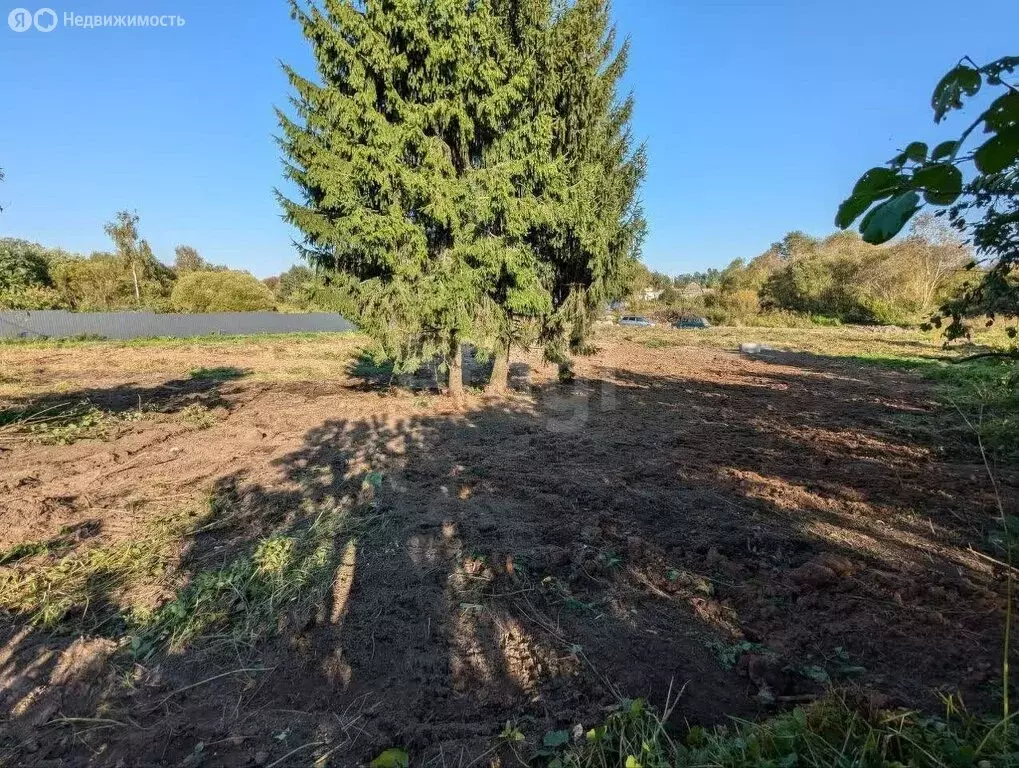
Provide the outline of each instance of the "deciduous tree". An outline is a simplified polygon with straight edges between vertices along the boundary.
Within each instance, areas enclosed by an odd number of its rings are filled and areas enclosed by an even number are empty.
[[[171,295],[171,303],[177,311],[202,313],[237,311],[266,311],[274,308],[274,298],[268,287],[247,272],[224,270],[211,271],[200,270],[187,273],[178,280]]]

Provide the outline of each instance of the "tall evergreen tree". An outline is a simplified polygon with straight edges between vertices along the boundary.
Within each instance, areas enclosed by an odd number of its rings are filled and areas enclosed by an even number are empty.
[[[610,18],[611,0],[579,0],[561,13],[555,26],[552,47],[555,78],[553,155],[566,163],[568,180],[555,220],[535,230],[534,242],[553,272],[551,287],[554,310],[545,317],[542,333],[547,358],[560,364],[562,373],[568,372],[568,354],[584,351],[594,314],[606,300],[620,297],[626,290],[622,284],[629,267],[639,259],[647,225],[637,196],[648,166],[645,147],[634,143],[631,126],[634,103],[632,95],[620,97],[620,83],[628,64],[629,42],[617,47],[617,35]]]
[[[403,368],[415,365],[424,357],[440,354],[450,369],[450,393],[462,395],[462,344],[470,340],[490,349],[506,336],[507,317],[514,312],[541,314],[551,305],[549,292],[538,276],[540,264],[526,242],[539,201],[533,189],[552,137],[551,126],[526,104],[535,72],[523,57],[524,44],[509,33],[507,20],[521,17],[492,0],[327,0],[325,7],[291,5],[316,58],[319,83],[284,67],[296,94],[291,100],[297,118],[279,112],[287,176],[302,193],[297,201],[278,194],[288,219],[304,234],[303,252],[310,262],[341,280],[355,300],[358,322]]]

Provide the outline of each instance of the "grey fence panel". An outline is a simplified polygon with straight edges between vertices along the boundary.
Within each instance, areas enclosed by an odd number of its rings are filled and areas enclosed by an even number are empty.
[[[354,325],[339,315],[330,313],[284,314],[269,312],[237,312],[206,314],[158,314],[147,312],[78,313],[60,310],[37,311],[0,311],[0,338],[60,338],[90,336],[114,339],[129,339],[155,337],[183,338],[208,335],[235,335],[313,332],[341,332],[354,330]]]

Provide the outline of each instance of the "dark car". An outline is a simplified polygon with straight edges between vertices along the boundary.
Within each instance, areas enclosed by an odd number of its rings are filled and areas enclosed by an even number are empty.
[[[711,327],[710,323],[706,318],[700,317],[686,317],[678,320],[673,323],[673,327],[680,329],[706,329]]]
[[[623,326],[638,327],[651,327],[655,324],[647,318],[642,316],[624,316],[619,321],[619,325]]]

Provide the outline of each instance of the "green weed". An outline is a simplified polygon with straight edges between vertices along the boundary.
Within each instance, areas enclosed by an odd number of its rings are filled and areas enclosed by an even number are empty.
[[[25,617],[33,624],[49,628],[55,628],[66,623],[71,617],[92,618],[94,626],[109,620],[111,611],[115,613],[123,607],[121,599],[123,592],[128,588],[160,576],[171,563],[175,554],[174,544],[192,523],[189,517],[160,520],[138,541],[119,542],[105,546],[92,547],[70,553],[54,563],[26,568],[6,568],[0,572],[0,608]],[[37,555],[51,550],[50,544],[29,543],[22,545]],[[11,557],[6,562],[10,563],[20,559]]]
[[[735,643],[726,643],[713,639],[706,643],[707,647],[713,652],[720,665],[727,670],[734,669],[744,654],[753,653],[771,653],[766,647],[760,644],[747,641],[742,641]]]
[[[7,440],[29,439],[43,445],[66,445],[82,440],[109,440],[119,425],[144,418],[142,412],[133,410],[117,414],[98,409],[87,401],[61,403],[43,408],[33,407],[0,411],[0,439]]]
[[[21,560],[40,555],[49,553],[53,544],[49,542],[44,542],[35,541],[17,544],[4,551],[0,552],[0,565],[5,565],[12,564]]]
[[[303,626],[316,606],[323,604],[344,551],[335,541],[348,520],[347,513],[338,507],[321,512],[306,528],[284,533],[276,533],[257,542],[249,554],[239,556],[220,569],[199,572],[175,597],[141,622],[131,646],[137,656],[146,656],[158,647],[181,648],[189,642],[215,631],[226,632],[239,641],[250,641],[278,632],[288,624]],[[348,549],[356,544],[352,538],[347,543]]]
[[[1019,735],[1003,721],[973,717],[954,699],[946,698],[944,717],[931,717],[904,711],[866,714],[834,694],[822,700],[759,723],[737,722],[733,726],[710,729],[691,727],[683,740],[673,736],[666,725],[671,701],[662,717],[639,701],[623,702],[600,724],[558,752],[548,763],[549,768],[801,768],[821,768],[862,766],[878,768],[948,768],[952,766],[987,766],[1014,765],[1019,745]]]
[[[216,417],[213,411],[207,407],[199,403],[192,403],[180,411],[180,417],[183,422],[198,429],[206,429],[212,427],[217,421]]]

